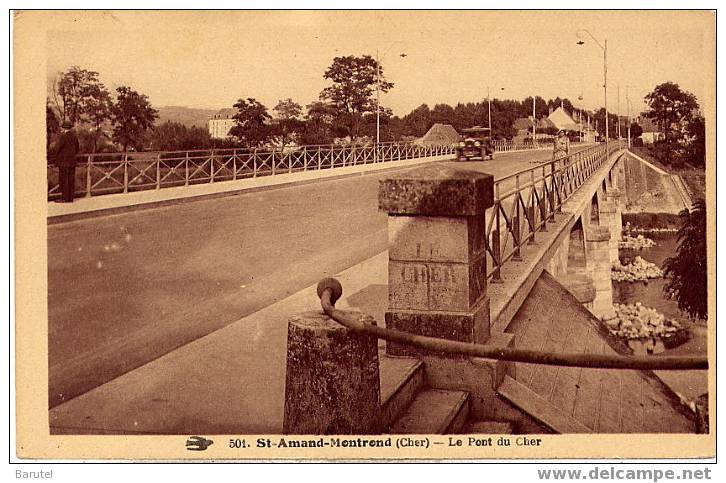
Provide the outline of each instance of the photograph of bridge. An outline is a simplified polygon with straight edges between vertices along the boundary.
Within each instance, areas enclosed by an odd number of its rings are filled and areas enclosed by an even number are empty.
[[[47,28],[45,76],[46,162],[24,161],[43,172],[47,229],[47,403],[48,435],[290,435],[481,435],[626,434],[714,434],[709,427],[709,356],[713,356],[707,260],[716,248],[706,240],[716,196],[705,180],[713,166],[715,109],[715,13],[699,11],[402,11],[72,12],[29,13],[15,29]]]

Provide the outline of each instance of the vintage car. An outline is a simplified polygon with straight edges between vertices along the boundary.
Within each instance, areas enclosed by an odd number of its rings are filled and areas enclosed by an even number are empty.
[[[463,134],[463,138],[456,146],[456,158],[460,161],[464,161],[474,159],[480,159],[484,160],[487,156],[491,159],[494,159],[494,148],[491,142],[490,128],[475,127],[462,130]]]

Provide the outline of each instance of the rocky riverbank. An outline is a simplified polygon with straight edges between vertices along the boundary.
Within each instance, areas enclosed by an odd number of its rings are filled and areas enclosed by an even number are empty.
[[[615,335],[628,341],[629,346],[636,352],[658,353],[663,351],[667,348],[674,347],[688,340],[689,336],[688,330],[675,320],[667,318],[653,308],[643,306],[639,301],[634,304],[614,304],[616,317],[606,322],[609,330]]]
[[[619,242],[619,248],[622,249],[639,250],[652,247],[656,245],[655,241],[640,234],[635,237],[630,236],[626,234],[622,238]]]
[[[614,263],[611,272],[611,279],[614,281],[624,281],[628,282],[645,281],[663,277],[663,271],[656,265],[646,260],[639,256],[636,256],[631,263],[624,265],[618,261]]]

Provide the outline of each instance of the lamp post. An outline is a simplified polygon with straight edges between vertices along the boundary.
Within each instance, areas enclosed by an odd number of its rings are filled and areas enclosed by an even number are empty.
[[[620,86],[618,83],[617,88],[617,107],[616,114],[618,122],[617,126],[617,130],[618,140],[620,140],[621,136],[621,129],[620,110],[619,112],[620,106]]]
[[[489,136],[493,135],[492,134],[491,129],[492,124],[491,121],[491,105],[490,90],[489,86],[487,86],[487,90],[488,110],[488,120]]]
[[[587,29],[579,29],[576,34],[579,40],[581,37],[582,32],[587,33],[603,52],[604,83],[603,88],[604,86],[605,118],[605,127],[606,149],[609,141],[609,124],[608,119],[607,96],[607,39],[604,40],[604,47]],[[576,43],[579,45],[584,45],[585,41],[581,40]]]
[[[533,96],[533,144],[536,148],[537,145],[536,136],[536,96]]]
[[[631,147],[631,127],[630,110],[631,102],[630,104],[629,93],[629,86],[626,86],[626,93],[627,115],[627,127],[628,145],[628,149],[632,148]]]
[[[379,50],[377,47],[376,52],[376,145],[380,144],[380,63]],[[404,59],[408,54],[402,53],[398,55]]]

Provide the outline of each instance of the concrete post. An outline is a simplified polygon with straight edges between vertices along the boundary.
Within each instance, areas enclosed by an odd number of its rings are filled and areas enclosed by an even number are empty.
[[[586,256],[587,268],[592,277],[593,285],[595,289],[595,297],[592,303],[592,313],[602,320],[611,320],[615,315],[613,307],[611,272],[612,263],[610,259],[610,236],[609,227],[602,225],[586,225],[585,230]]]
[[[352,332],[320,312],[307,312],[290,318],[288,323],[287,360],[283,430],[284,434],[376,434],[380,407],[380,389],[377,338]],[[375,320],[369,316],[360,314],[360,321],[375,326]]]
[[[490,301],[487,295],[486,234],[485,211],[493,205],[493,179],[491,175],[436,165],[431,165],[381,181],[379,188],[379,208],[388,213],[389,239],[389,308],[385,315],[386,327],[412,333],[445,339],[486,344],[495,347],[513,347],[514,335],[503,333],[490,334]],[[385,350],[392,355],[415,355],[425,362],[428,382],[432,387],[468,391],[471,398],[471,413],[475,419],[492,418],[501,403],[496,392],[506,373],[514,377],[515,363],[472,357],[464,357],[429,352],[388,342]]]
[[[493,205],[493,176],[486,174],[437,165],[432,165],[398,175],[381,181],[379,188],[379,208],[388,213],[389,245],[389,308],[385,317],[387,327],[418,334],[466,342],[482,343],[490,336],[489,299],[486,293],[486,235],[485,210]],[[387,353],[393,355],[411,355],[421,353],[418,349],[387,342]]]

